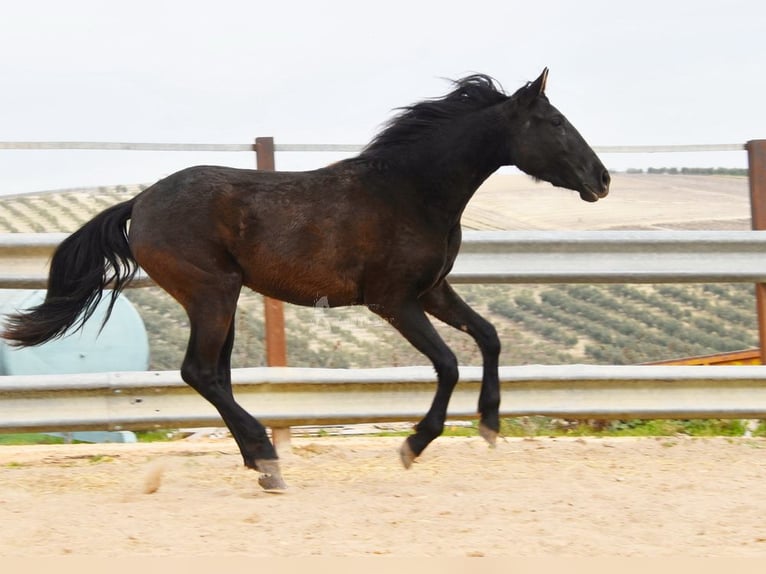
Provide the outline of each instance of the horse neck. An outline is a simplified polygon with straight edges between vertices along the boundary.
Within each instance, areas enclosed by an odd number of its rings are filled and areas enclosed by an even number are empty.
[[[432,136],[412,145],[411,149],[399,156],[405,158],[406,171],[416,191],[423,199],[423,205],[437,217],[446,221],[450,226],[458,223],[465,207],[480,185],[505,162],[507,145],[502,124],[494,109],[480,111],[455,121],[435,132]]]

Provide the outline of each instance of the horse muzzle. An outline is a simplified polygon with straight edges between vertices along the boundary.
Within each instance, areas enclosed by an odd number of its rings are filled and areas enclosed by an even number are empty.
[[[581,199],[587,202],[595,202],[607,196],[609,192],[609,188],[611,180],[609,172],[605,169],[602,169],[600,176],[598,185],[585,185],[579,192]]]

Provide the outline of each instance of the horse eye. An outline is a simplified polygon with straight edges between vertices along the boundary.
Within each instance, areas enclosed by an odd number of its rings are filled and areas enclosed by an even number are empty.
[[[563,124],[562,118],[559,116],[554,116],[556,117],[552,118],[551,122],[554,127],[561,127]]]

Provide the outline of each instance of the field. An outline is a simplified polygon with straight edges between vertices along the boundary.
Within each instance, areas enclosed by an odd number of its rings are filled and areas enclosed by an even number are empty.
[[[753,347],[757,342],[753,289],[750,285],[721,285],[509,286],[458,286],[464,297],[498,327],[503,345],[501,364],[601,363],[618,364],[647,362]],[[732,176],[642,175],[614,174],[611,196],[596,204],[581,203],[575,193],[539,184],[522,175],[499,175],[490,179],[478,192],[463,216],[465,229],[746,229],[750,226],[747,178]],[[426,361],[396,333],[366,310],[357,308],[331,310],[286,306],[288,359],[291,365],[326,367],[371,367],[422,364]],[[73,231],[93,214],[138,192],[142,186],[122,186],[8,197],[0,201],[0,232]],[[151,369],[177,369],[182,359],[187,338],[186,317],[178,305],[157,288],[131,290],[127,296],[138,307],[151,338]],[[264,365],[262,301],[260,296],[245,290],[240,299],[233,363],[234,367]],[[437,326],[464,364],[478,364],[481,359],[472,341],[460,333]]]

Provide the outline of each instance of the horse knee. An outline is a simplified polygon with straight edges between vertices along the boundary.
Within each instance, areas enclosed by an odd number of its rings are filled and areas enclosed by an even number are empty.
[[[485,355],[495,357],[499,356],[501,349],[501,343],[496,330],[494,326],[488,322],[481,326],[482,327],[478,334],[477,340],[481,349]]]
[[[449,388],[453,388],[456,384],[459,378],[459,371],[457,358],[454,354],[450,353],[434,364],[438,379],[439,384],[448,386]]]

